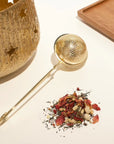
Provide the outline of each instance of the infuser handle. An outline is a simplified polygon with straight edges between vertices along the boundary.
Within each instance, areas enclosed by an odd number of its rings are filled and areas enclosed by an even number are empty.
[[[61,63],[60,62],[58,63],[44,76],[31,90],[17,102],[9,111],[4,113],[0,118],[0,126],[4,124],[12,115],[13,117],[13,113],[14,114],[23,106],[30,100],[30,99],[31,98],[27,99],[32,93],[33,91],[34,93],[35,89],[37,89],[38,86],[43,82],[50,76],[54,74],[56,71],[57,66]],[[33,96],[38,92],[36,92],[31,96]],[[24,104],[22,104],[22,103],[24,100],[26,101],[24,103]]]

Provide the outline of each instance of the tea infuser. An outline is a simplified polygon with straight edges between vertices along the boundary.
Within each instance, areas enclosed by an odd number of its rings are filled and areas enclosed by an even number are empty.
[[[37,87],[45,80],[54,73],[56,72],[57,68],[60,64],[62,64],[66,67],[72,70],[76,68],[76,69],[81,67],[86,62],[88,54],[85,42],[78,36],[73,34],[66,34],[59,36],[56,40],[54,46],[54,52],[57,57],[59,61],[42,79],[23,97],[7,112],[2,115],[0,119],[0,125],[4,124],[11,116],[14,113],[19,110],[17,108],[22,106],[22,102],[28,98],[32,92],[34,92]]]

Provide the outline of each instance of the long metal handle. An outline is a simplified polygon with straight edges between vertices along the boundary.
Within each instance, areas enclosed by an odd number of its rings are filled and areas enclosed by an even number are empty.
[[[9,111],[3,114],[0,118],[0,125],[4,124],[10,117],[9,115],[16,110],[16,109],[19,105],[21,108],[21,103],[29,97],[32,92],[34,92],[35,89],[44,81],[50,76],[53,75],[53,71],[54,73],[57,72],[53,70],[56,70],[57,66],[61,63],[56,64],[43,78],[30,90],[30,91],[16,103]]]

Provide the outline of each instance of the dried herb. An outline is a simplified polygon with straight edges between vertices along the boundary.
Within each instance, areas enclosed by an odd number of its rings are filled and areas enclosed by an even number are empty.
[[[76,91],[75,90],[73,94],[67,94],[59,99],[56,103],[55,101],[52,103],[54,104],[47,108],[47,115],[46,126],[47,127],[48,127],[47,125],[49,124],[53,126],[54,128],[57,127],[58,127],[60,131],[60,127],[61,128],[64,130],[68,129],[69,128],[79,127],[83,125],[86,126],[87,126],[87,123],[91,123],[94,124],[98,122],[99,120],[99,116],[94,114],[94,110],[99,111],[101,110],[99,106],[96,104],[92,104],[92,103],[88,98],[89,92],[84,93],[80,88],[77,88]],[[45,110],[42,111],[44,111],[46,112]]]

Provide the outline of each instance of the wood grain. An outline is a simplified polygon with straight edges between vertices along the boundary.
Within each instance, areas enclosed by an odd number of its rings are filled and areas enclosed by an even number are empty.
[[[109,38],[114,41],[114,0],[101,0],[99,1],[98,1],[78,11],[78,16],[81,18],[88,24],[100,32],[105,35]]]

